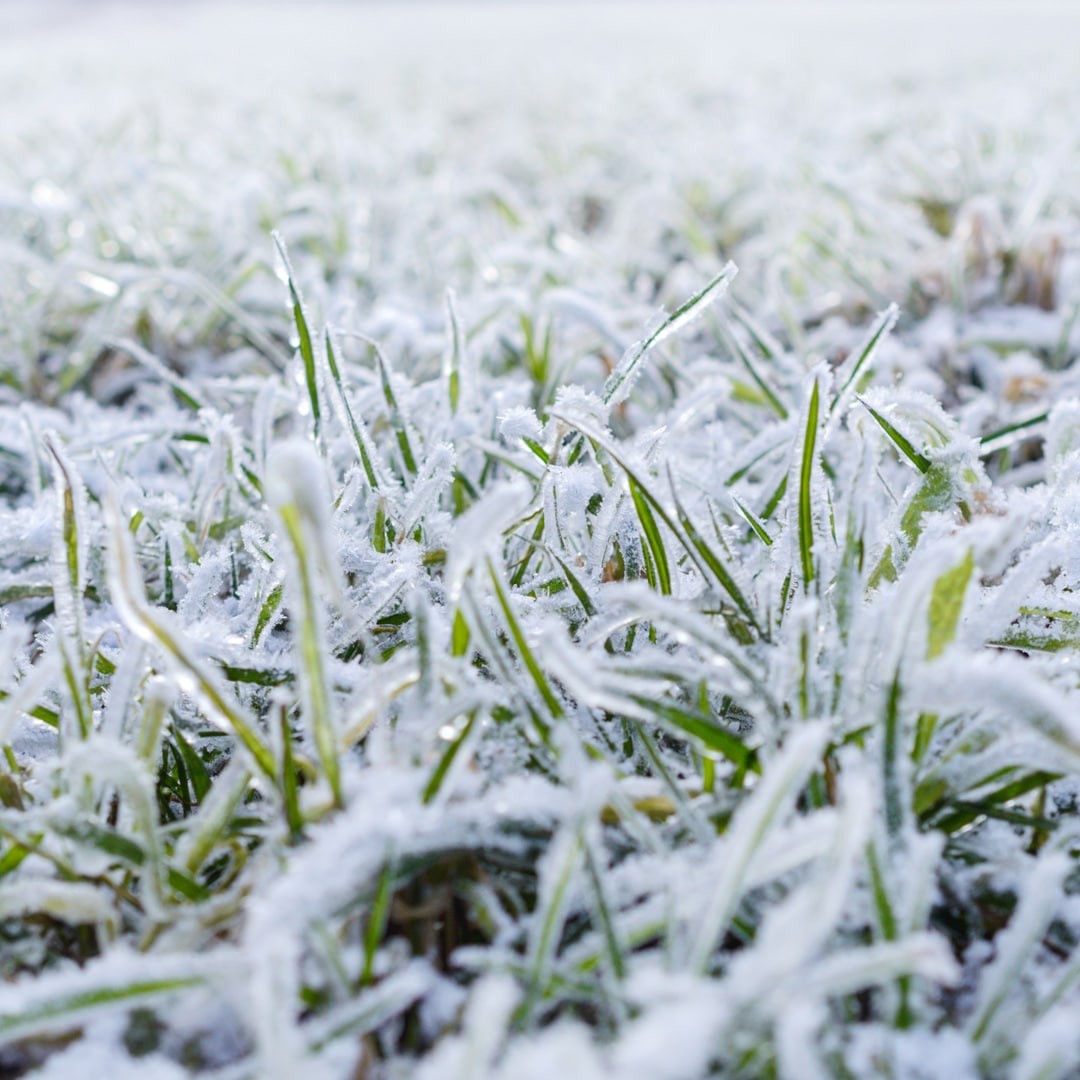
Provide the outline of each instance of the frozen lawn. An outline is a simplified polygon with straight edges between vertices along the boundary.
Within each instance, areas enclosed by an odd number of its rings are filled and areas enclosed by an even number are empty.
[[[1073,62],[1080,20],[1066,5],[160,5],[55,4],[0,6],[0,1076],[144,1077],[696,1080],[700,1077],[1068,1078],[1080,1071],[1080,664],[1080,308],[1080,90]]]

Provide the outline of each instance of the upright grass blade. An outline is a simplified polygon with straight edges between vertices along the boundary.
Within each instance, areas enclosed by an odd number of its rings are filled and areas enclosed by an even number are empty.
[[[270,234],[284,265],[293,310],[293,314],[298,336],[299,346],[312,415],[314,437],[318,439],[320,431],[320,406],[316,363],[311,336],[302,303],[284,241],[279,232],[275,231]]]
[[[820,382],[815,377],[808,407],[803,439],[798,500],[798,536],[804,589],[808,590],[815,574],[813,551],[814,542],[813,521],[812,484],[818,428]]]
[[[52,547],[52,591],[59,624],[59,643],[64,679],[75,715],[77,736],[85,740],[92,728],[92,709],[88,681],[88,663],[84,626],[84,599],[87,585],[85,568],[87,557],[86,491],[73,465],[51,436],[45,435],[42,440],[52,459],[54,480],[57,491],[57,520]]]
[[[387,924],[389,920],[395,872],[395,859],[389,854],[379,876],[364,935],[364,962],[359,981],[360,987],[370,986],[374,980],[374,967],[377,950],[385,935]]]
[[[894,327],[899,316],[899,309],[896,304],[890,304],[888,308],[878,317],[852,363],[845,363],[847,373],[841,386],[833,398],[829,408],[829,412],[835,412],[838,406],[843,402],[851,388],[857,385],[878,347]]]
[[[596,919],[599,923],[603,938],[608,967],[613,978],[619,982],[625,978],[627,967],[625,956],[625,947],[612,911],[607,889],[604,880],[604,869],[586,835],[583,845],[584,863],[587,877],[593,897],[593,908]]]
[[[646,338],[629,349],[605,383],[602,394],[603,402],[613,408],[626,398],[643,361],[651,349],[682,329],[695,318],[704,312],[708,306],[724,294],[737,273],[735,265],[729,261],[720,272],[697,293],[690,297],[669,316]]]
[[[392,383],[389,365],[378,346],[373,342],[368,342],[374,351],[384,398],[390,411],[390,419],[406,471],[414,477],[418,471],[417,460],[412,447],[404,415],[399,405]]]
[[[379,484],[374,467],[376,456],[375,447],[362,422],[357,420],[350,405],[338,364],[330,330],[325,330],[325,346],[327,363],[333,384],[337,392],[339,401],[345,414],[365,476],[372,491],[378,490]]]
[[[529,943],[529,979],[527,993],[520,1010],[526,1020],[533,1019],[547,992],[551,971],[566,917],[571,885],[578,872],[583,852],[582,838],[577,828],[564,833],[561,843],[555,846],[548,858],[548,866],[541,876],[539,896]]]
[[[737,336],[726,325],[720,324],[719,330],[729,350],[743,365],[767,402],[780,419],[787,419],[789,414],[787,409],[757,369],[747,350]]]
[[[445,376],[447,381],[447,394],[452,416],[457,414],[460,399],[462,372],[466,346],[465,338],[459,322],[453,290],[448,289],[446,295],[446,307],[450,333],[450,348],[448,352]]]
[[[310,447],[302,443],[289,443],[273,448],[268,464],[268,493],[291,549],[291,571],[287,584],[300,643],[299,675],[304,718],[313,739],[335,806],[343,805],[339,751],[339,734],[333,711],[332,693],[326,668],[327,647],[324,638],[316,583],[319,566],[333,587],[334,565],[326,534],[330,528],[328,509],[324,504],[324,493],[320,492],[321,466]]]
[[[927,660],[933,660],[941,656],[955,637],[967,588],[975,567],[973,552],[970,548],[962,561],[938,577],[932,589],[928,612],[928,636],[926,654]]]
[[[896,840],[902,831],[908,809],[900,770],[903,766],[900,744],[901,732],[901,722],[900,705],[902,692],[899,668],[894,674],[886,696],[882,741],[884,807],[886,829],[891,840]]]
[[[427,804],[433,801],[437,796],[455,760],[472,733],[476,719],[477,713],[475,709],[469,714],[466,722],[449,741],[424,790],[422,801]]]
[[[667,556],[663,540],[651,510],[648,499],[634,479],[628,475],[628,483],[633,503],[642,527],[643,535],[652,558],[660,591],[665,595],[671,595],[671,579]]]

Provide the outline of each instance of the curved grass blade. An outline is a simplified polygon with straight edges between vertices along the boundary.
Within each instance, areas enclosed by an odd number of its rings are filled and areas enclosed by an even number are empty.
[[[747,770],[760,774],[761,768],[755,752],[747,747],[738,737],[714,723],[709,717],[685,708],[667,698],[659,700],[630,693],[627,698],[654,715],[658,724],[682,737],[688,737],[711,753],[721,755],[743,771]]]
[[[92,728],[92,706],[87,675],[87,657],[84,627],[84,599],[87,587],[85,568],[87,559],[86,516],[86,491],[73,465],[51,436],[47,434],[41,440],[52,458],[54,479],[58,490],[58,520],[51,552],[52,590],[59,626],[58,640],[64,678],[75,714],[77,735],[85,740]]]
[[[163,617],[163,613],[153,611],[147,604],[139,578],[129,535],[115,506],[110,499],[105,513],[110,535],[108,576],[111,596],[122,620],[136,636],[160,649],[177,672],[183,688],[193,695],[210,720],[237,738],[263,775],[276,787],[278,778],[273,754],[261,738],[255,722],[219,683],[217,679],[184,643],[181,636]]]
[[[1044,412],[1035,416],[1005,426],[992,432],[980,437],[980,456],[986,456],[1006,448],[1029,434],[1031,429],[1039,427],[1049,419],[1049,412]]]
[[[577,429],[588,439],[601,448],[613,459],[676,538],[705,578],[716,582],[731,598],[738,609],[760,635],[761,631],[752,609],[722,562],[700,536],[682,507],[672,488],[677,520],[668,512],[635,470],[631,468],[610,441],[579,419],[574,419],[552,410],[552,415]]]
[[[610,406],[618,405],[628,394],[634,378],[642,362],[652,348],[679,331],[725,293],[738,271],[733,262],[728,262],[720,272],[697,293],[692,296],[663,321],[649,336],[629,349],[605,383],[602,394],[603,402]]]
[[[32,981],[21,980],[0,990],[0,1041],[5,1044],[45,1033],[79,1028],[95,1015],[114,1009],[130,1009],[143,1003],[156,1001],[185,990],[207,984],[223,968],[220,960],[211,963],[193,956],[173,956],[141,957],[124,954],[95,961],[80,971],[41,976]]]

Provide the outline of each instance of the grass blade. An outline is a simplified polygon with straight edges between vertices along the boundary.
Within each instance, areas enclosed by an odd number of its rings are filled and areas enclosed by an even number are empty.
[[[628,483],[633,503],[640,522],[648,549],[651,554],[660,590],[665,595],[671,595],[671,582],[670,571],[665,547],[647,498],[639,485],[628,475]]]
[[[804,589],[808,589],[814,577],[813,544],[812,483],[815,451],[818,427],[819,399],[819,380],[815,377],[808,407],[803,440],[800,476],[798,511],[799,532],[798,536]]]
[[[879,315],[846,376],[842,385],[831,402],[829,411],[833,413],[845,398],[850,388],[856,384],[881,342],[894,328],[899,316],[899,307],[895,303],[889,305],[886,311]]]
[[[318,438],[320,430],[320,407],[316,365],[312,341],[300,294],[295,283],[295,279],[285,243],[280,233],[274,231],[271,235],[284,267],[293,310],[293,314],[298,336],[300,354],[302,359],[312,415],[314,438]]]
[[[679,331],[725,293],[737,272],[735,265],[729,262],[706,286],[687,300],[660,324],[647,338],[631,347],[605,382],[602,395],[605,404],[614,407],[626,398],[641,364],[651,349]]]
[[[859,402],[864,406],[901,453],[919,472],[925,474],[932,467],[929,459],[915,448],[909,440],[904,436],[881,414],[862,398],[858,397]]]
[[[358,453],[365,476],[372,491],[377,490],[379,485],[374,466],[376,455],[374,445],[364,425],[356,419],[349,402],[338,365],[330,331],[328,327],[325,332],[326,358],[332,381],[344,412]]]

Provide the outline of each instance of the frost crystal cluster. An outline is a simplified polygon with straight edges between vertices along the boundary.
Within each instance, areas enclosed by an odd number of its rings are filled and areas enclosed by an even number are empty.
[[[1080,143],[1075,73],[1040,58],[1041,90],[1018,80],[1027,47],[998,8],[812,16],[787,8],[783,33],[746,7],[341,7],[85,13],[74,31],[26,11],[0,55],[0,976],[0,1074],[33,1076],[695,1080],[700,1077],[1068,1077],[1080,1070],[1080,682],[1080,321]],[[1077,18],[1047,7],[1039,39],[1076,40]]]

